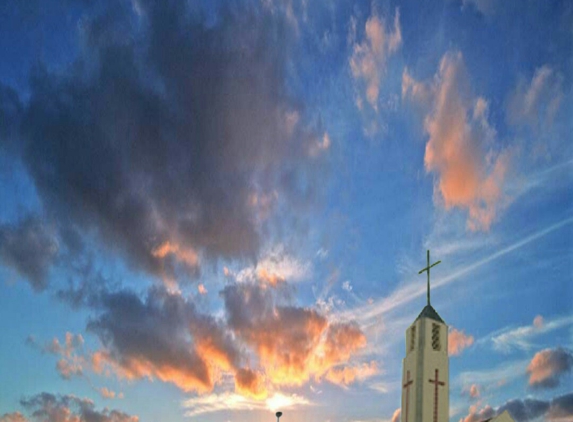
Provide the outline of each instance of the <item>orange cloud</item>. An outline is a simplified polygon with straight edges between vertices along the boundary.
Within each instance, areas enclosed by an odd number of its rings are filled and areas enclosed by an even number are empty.
[[[179,362],[175,359],[173,363],[167,362],[154,362],[142,357],[130,357],[116,358],[106,351],[101,350],[94,353],[92,357],[93,370],[97,373],[100,373],[107,369],[114,373],[116,376],[130,380],[145,378],[152,379],[156,378],[164,382],[170,382],[185,392],[194,391],[200,393],[205,393],[211,391],[213,386],[208,369],[205,364],[197,359],[190,358],[186,363]],[[197,367],[192,365],[197,363]]]
[[[5,414],[1,416],[0,417],[0,422],[29,422],[28,420],[22,413],[18,412],[12,412],[14,413]]]
[[[268,395],[264,382],[263,376],[259,373],[247,368],[240,368],[235,374],[235,388],[237,392],[245,396],[251,397],[260,400],[265,399]]]
[[[103,387],[98,390],[103,398],[110,399],[112,399],[116,397],[116,393],[113,391],[105,387]]]
[[[447,210],[456,207],[468,210],[468,229],[473,230],[488,230],[504,203],[503,187],[510,162],[510,152],[497,152],[491,147],[497,132],[488,123],[488,102],[481,97],[471,102],[467,74],[461,53],[448,53],[442,58],[438,73],[431,84],[425,84],[415,81],[406,70],[403,75],[402,87],[403,97],[413,99],[417,104],[426,105],[427,114],[424,121],[424,128],[429,136],[425,151],[424,162],[426,170],[437,175],[435,189],[436,197]]]
[[[448,354],[451,356],[456,356],[460,354],[464,349],[470,346],[474,343],[474,338],[470,335],[466,335],[462,330],[458,330],[454,328],[451,328],[448,334]]]
[[[353,323],[348,324],[336,323],[329,327],[325,344],[325,357],[328,362],[341,362],[345,361],[350,357],[352,353],[366,345],[366,337],[357,324]]]
[[[104,339],[105,349],[98,351],[92,355],[92,365],[95,372],[109,371],[121,378],[136,379],[146,377],[172,383],[184,391],[209,392],[220,378],[222,372],[234,371],[240,359],[240,353],[230,336],[220,322],[210,316],[197,313],[193,303],[188,301],[178,293],[169,292],[162,288],[152,288],[145,301],[131,292],[111,293],[105,298],[105,312],[98,318],[90,322],[88,328]]]
[[[284,277],[278,274],[269,272],[266,268],[259,268],[257,271],[257,275],[258,279],[271,285],[274,286],[285,281]]]
[[[208,293],[208,292],[204,285],[203,284],[199,284],[198,287],[198,292],[202,295],[204,295]]]
[[[328,370],[325,376],[325,379],[337,385],[348,385],[353,383],[358,380],[363,380],[372,376],[378,373],[378,367],[376,362],[374,361],[368,363],[364,363],[358,366],[345,366],[341,368],[332,368]]]
[[[278,385],[300,385],[312,378],[318,380],[325,376],[330,369],[347,362],[354,352],[366,344],[366,337],[356,324],[340,323],[329,324],[328,320],[315,310],[306,308],[274,305],[274,290],[253,283],[228,286],[222,292],[227,312],[229,325],[238,340],[242,341],[256,353],[261,369],[269,382]],[[333,371],[329,377],[344,379],[344,374]],[[355,379],[361,372],[355,369],[356,374]]]
[[[561,376],[570,371],[573,367],[573,354],[567,350],[560,347],[555,349],[546,349],[536,353],[527,367],[527,372],[529,375],[529,385],[533,387],[544,388],[553,388],[559,385]]]
[[[165,241],[151,251],[152,256],[161,260],[161,268],[163,280],[167,287],[174,289],[177,285],[174,279],[173,270],[166,262],[169,257],[173,257],[176,260],[181,263],[189,270],[193,272],[197,271],[199,267],[199,258],[197,253],[193,248],[185,247],[173,242]]]
[[[391,422],[400,422],[401,416],[401,408],[399,408],[395,410],[391,419]]]

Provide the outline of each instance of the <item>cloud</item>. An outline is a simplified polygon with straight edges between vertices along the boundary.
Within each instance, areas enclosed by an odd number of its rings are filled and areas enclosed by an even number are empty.
[[[60,230],[74,229],[82,236],[95,234],[111,253],[123,256],[131,266],[168,280],[184,280],[198,276],[202,262],[218,259],[255,259],[263,242],[259,207],[250,198],[278,195],[288,210],[313,203],[320,189],[320,167],[307,153],[308,140],[317,138],[315,130],[301,123],[293,125],[289,116],[303,114],[303,104],[289,94],[285,78],[294,40],[283,13],[271,13],[255,1],[235,7],[223,6],[213,22],[206,22],[187,9],[187,2],[138,2],[138,17],[120,8],[83,19],[78,28],[81,47],[76,62],[53,73],[41,63],[32,69],[28,101],[22,107],[12,107],[18,120],[16,155],[21,159],[35,186],[44,209],[57,220]],[[16,229],[2,227],[2,259],[27,275],[38,290],[44,287],[43,279],[51,253],[37,263],[28,255],[18,255],[18,243],[11,241]],[[2,88],[2,113],[20,101]]]
[[[424,128],[429,137],[426,146],[424,161],[426,170],[436,174],[435,197],[446,209],[460,208],[468,211],[467,227],[471,230],[488,230],[506,201],[503,191],[504,184],[510,163],[510,155],[509,150],[501,152],[495,150],[493,144],[496,134],[488,120],[488,102],[483,98],[471,99],[468,77],[461,53],[446,53],[441,60],[438,73],[430,83],[424,85],[414,80],[406,69],[403,74],[402,89],[403,95],[418,104],[430,103],[424,122]]]
[[[548,65],[537,68],[530,82],[523,79],[519,81],[514,91],[509,97],[507,105],[507,114],[509,123],[515,125],[522,125],[535,130],[545,130],[550,127],[559,109],[564,96],[563,85],[563,75]]]
[[[484,15],[490,16],[494,13],[496,6],[497,0],[462,0],[463,8],[468,7],[468,5],[472,5],[478,11]]]
[[[365,32],[364,39],[360,42],[356,40],[356,20],[352,20],[351,34],[349,38],[352,44],[352,54],[349,59],[350,69],[355,84],[357,108],[367,116],[374,112],[371,121],[365,131],[367,135],[371,136],[378,132],[378,126],[377,117],[381,84],[382,80],[385,75],[389,57],[395,53],[401,45],[402,41],[399,10],[397,7],[392,28],[387,28],[387,23],[374,11],[365,24]],[[370,107],[369,113],[365,108]]]
[[[10,268],[15,270],[28,281],[35,291],[40,291],[45,289],[48,283],[47,278],[49,270],[57,256],[59,248],[56,237],[52,230],[37,217],[30,216],[16,224],[0,224],[0,262]]]
[[[7,413],[1,416],[0,417],[0,422],[28,422],[28,420],[22,413],[18,412],[14,412],[12,413]]]
[[[569,393],[564,395],[556,397],[548,401],[529,398],[523,399],[512,399],[495,409],[488,405],[478,411],[475,407],[470,408],[470,413],[459,422],[477,422],[497,416],[506,411],[510,414],[515,421],[521,422],[525,422],[539,418],[543,416],[546,421],[569,421],[573,416],[573,393]]]
[[[311,143],[309,148],[308,153],[311,157],[317,157],[322,154],[329,149],[331,145],[331,141],[330,137],[326,131],[321,138],[317,139]]]
[[[311,405],[313,404],[307,399],[297,394],[286,395],[281,393],[275,393],[264,401],[258,400],[234,393],[224,393],[220,394],[213,394],[200,396],[188,399],[183,402],[183,407],[189,409],[185,412],[185,416],[192,417],[204,414],[222,411],[258,410],[273,411],[281,409],[295,409]]]
[[[573,316],[562,317],[551,320],[545,320],[541,315],[535,317],[532,325],[528,325],[515,328],[513,327],[508,327],[493,333],[480,340],[480,342],[487,341],[491,341],[495,350],[507,353],[514,349],[519,349],[527,351],[535,347],[531,340],[534,338],[573,324]]]
[[[227,276],[232,276],[237,282],[241,283],[258,281],[273,286],[286,282],[296,282],[301,281],[310,277],[312,273],[312,267],[310,263],[301,261],[286,251],[284,245],[277,245],[263,255],[260,261],[255,265],[244,268],[235,274],[227,270]]]
[[[151,288],[144,301],[130,291],[108,292],[102,293],[99,302],[101,313],[88,323],[88,330],[98,335],[105,348],[93,354],[92,363],[95,371],[100,372],[107,369],[126,379],[155,378],[174,384],[184,391],[210,392],[218,378],[219,371],[233,371],[237,368],[241,356],[224,326],[211,316],[198,313],[193,303],[186,300],[178,293],[159,288]]]
[[[64,343],[60,342],[56,337],[42,346],[37,343],[33,336],[29,336],[26,343],[42,351],[42,353],[48,353],[60,357],[56,364],[56,369],[62,378],[68,380],[75,376],[82,376],[86,362],[82,352],[84,340],[82,335],[66,332]]]
[[[356,351],[365,346],[366,338],[356,323],[331,323],[315,309],[278,304],[275,290],[267,288],[263,285],[251,283],[240,283],[226,286],[221,293],[224,300],[228,326],[233,332],[235,337],[255,353],[268,380],[277,385],[301,385],[312,377],[319,380],[330,368],[347,362]]]
[[[395,410],[391,419],[391,422],[400,422],[401,418],[401,408],[399,408]]]
[[[102,398],[109,399],[113,399],[117,396],[116,395],[119,397],[117,398],[122,398],[124,396],[120,393],[121,394],[117,395],[115,391],[111,390],[106,387],[101,387],[103,388],[98,389],[98,391],[102,397]]]
[[[373,361],[369,363],[362,363],[361,365],[337,367],[329,369],[325,375],[325,379],[336,385],[347,386],[357,381],[361,381],[375,375],[379,372],[377,363]]]
[[[18,412],[4,415],[0,417],[0,422],[113,422],[138,422],[139,418],[117,410],[111,410],[107,408],[101,411],[96,410],[93,401],[86,398],[80,398],[70,395],[55,395],[45,392],[32,397],[23,399],[19,402],[31,416],[27,417]]]
[[[544,323],[544,318],[540,315],[538,315],[534,318],[533,323],[534,327],[539,328],[543,327]]]
[[[476,398],[480,397],[480,389],[478,385],[476,384],[472,384],[469,389],[469,396],[472,398]]]
[[[268,393],[264,385],[264,381],[261,374],[246,368],[240,368],[235,375],[235,388],[237,392],[245,396],[252,397],[259,400],[265,399],[267,397]]]
[[[528,360],[517,360],[519,361],[508,362],[488,370],[480,371],[465,371],[460,373],[452,383],[462,386],[470,386],[473,384],[478,384],[482,386],[486,389],[490,389],[499,387],[523,375],[523,369],[527,366]]]
[[[480,422],[492,418],[495,414],[495,410],[490,406],[488,405],[478,411],[474,408],[470,408],[470,413],[465,417],[459,420],[461,422]]]
[[[536,388],[554,388],[558,386],[560,382],[560,378],[567,373],[569,373],[573,367],[573,354],[568,350],[559,347],[555,349],[546,349],[536,353],[527,367],[527,372],[529,375],[529,386]]]
[[[460,355],[463,350],[471,346],[474,342],[474,338],[470,335],[466,335],[462,330],[458,330],[452,327],[451,327],[448,333],[448,354],[451,356],[456,356]]]

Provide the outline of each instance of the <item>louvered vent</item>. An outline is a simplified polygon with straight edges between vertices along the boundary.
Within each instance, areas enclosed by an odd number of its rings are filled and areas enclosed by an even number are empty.
[[[415,347],[416,330],[416,326],[415,325],[411,327],[410,338],[410,351],[413,351]]]
[[[440,326],[437,324],[433,323],[432,326],[432,346],[433,350],[437,350],[438,352],[441,348],[440,339]]]

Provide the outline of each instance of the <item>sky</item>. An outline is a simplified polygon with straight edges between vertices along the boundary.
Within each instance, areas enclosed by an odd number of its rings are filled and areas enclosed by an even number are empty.
[[[431,271],[431,303],[448,325],[450,422],[477,422],[508,410],[516,421],[573,421],[573,2],[552,0],[407,0],[345,1],[275,0],[213,1],[89,0],[33,1],[4,0],[0,5],[0,244],[0,422],[86,422],[275,421],[274,412],[283,411],[281,422],[308,420],[330,422],[399,422],[405,331],[426,304],[426,251],[442,262]]]

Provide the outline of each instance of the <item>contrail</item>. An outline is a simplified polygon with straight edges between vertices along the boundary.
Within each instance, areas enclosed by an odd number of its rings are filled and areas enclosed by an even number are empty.
[[[357,309],[342,312],[339,316],[342,319],[356,319],[364,323],[370,319],[375,318],[411,301],[416,298],[426,293],[426,286],[420,283],[416,283],[412,282],[400,289],[395,291],[389,296],[372,305],[363,306]],[[438,279],[433,285],[436,288],[443,286],[452,282],[464,275],[488,263],[520,248],[532,242],[573,222],[573,217],[569,217],[565,219],[526,237],[480,260],[461,269],[446,277]]]

